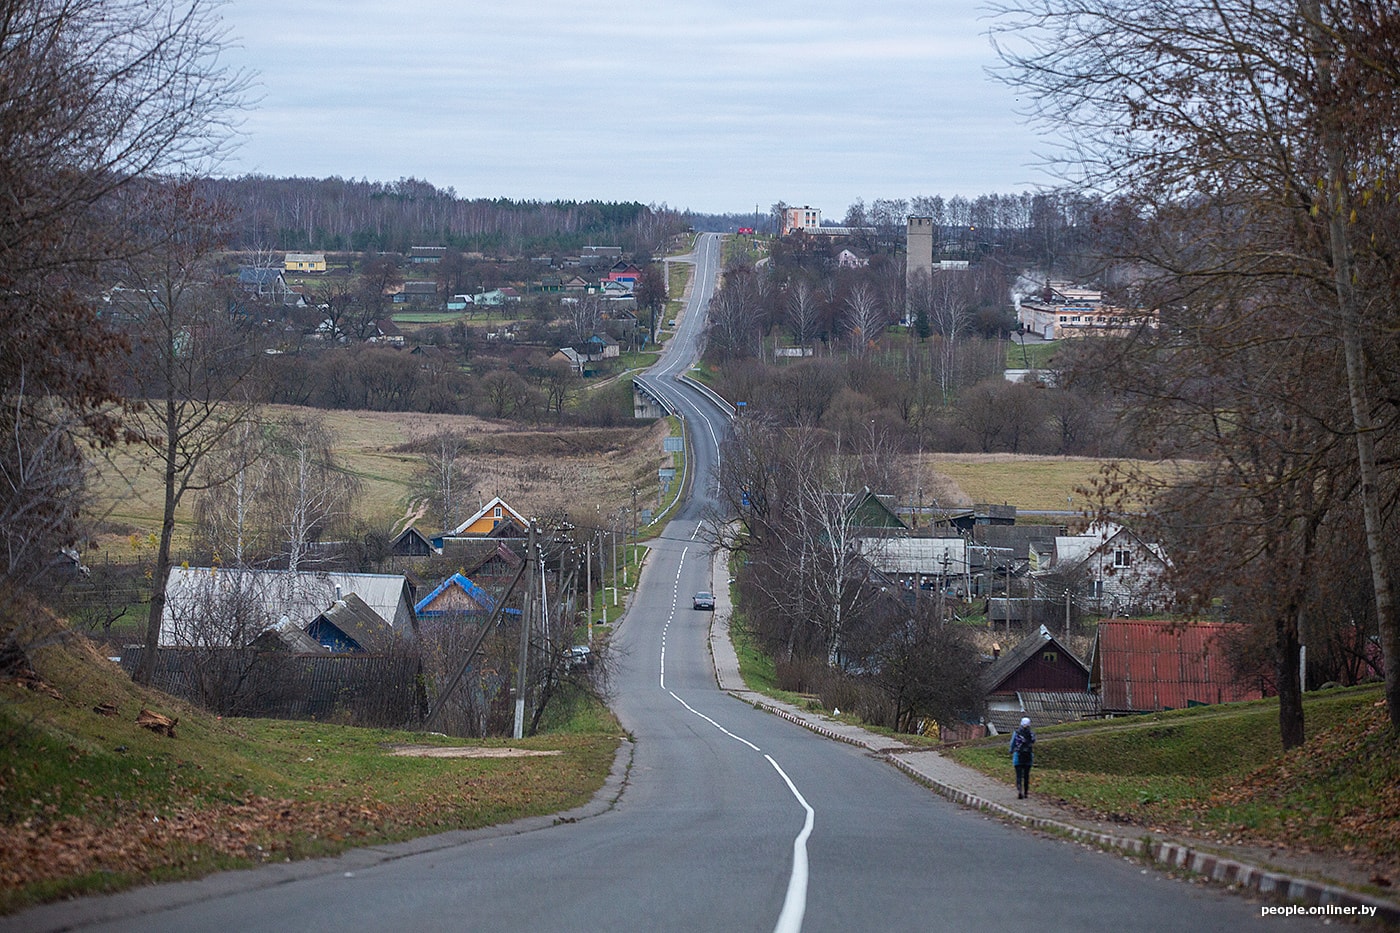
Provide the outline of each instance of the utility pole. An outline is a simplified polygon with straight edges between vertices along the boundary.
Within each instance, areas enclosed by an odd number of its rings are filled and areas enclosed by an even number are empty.
[[[527,682],[526,677],[530,630],[533,620],[535,601],[535,587],[537,571],[537,531],[535,523],[532,519],[529,524],[526,561],[528,572],[522,609],[520,641],[517,670],[517,692],[515,704],[513,737],[517,739],[523,738],[523,733]]]

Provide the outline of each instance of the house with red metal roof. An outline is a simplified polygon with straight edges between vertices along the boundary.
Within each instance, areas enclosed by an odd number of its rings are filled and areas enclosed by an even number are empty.
[[[1100,621],[1090,662],[1089,689],[1099,695],[1104,715],[1152,712],[1189,706],[1258,699],[1264,695],[1263,682],[1258,678],[1239,678],[1229,664],[1229,639],[1239,627],[1230,623],[1193,621],[1125,620],[1119,619]]]

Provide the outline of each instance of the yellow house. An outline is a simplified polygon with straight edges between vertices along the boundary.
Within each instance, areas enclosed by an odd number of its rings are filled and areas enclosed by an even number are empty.
[[[444,537],[483,537],[488,535],[504,522],[514,522],[516,526],[522,530],[528,528],[528,519],[510,506],[499,497],[495,497],[480,510],[451,531],[446,533]]]
[[[284,262],[284,272],[325,272],[327,267],[325,253],[287,253]]]

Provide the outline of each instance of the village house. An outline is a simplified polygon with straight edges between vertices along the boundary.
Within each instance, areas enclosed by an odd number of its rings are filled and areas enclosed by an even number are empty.
[[[210,567],[194,568],[179,566],[170,569],[158,643],[160,647],[241,647],[251,644],[261,633],[286,619],[302,630],[336,602],[354,594],[394,631],[410,634],[415,623],[412,588],[403,575],[302,571],[287,571]]]
[[[446,555],[445,542],[451,539],[470,538],[482,538],[523,537],[529,526],[529,520],[500,497],[494,497],[476,512],[453,528],[445,530],[431,539],[433,546]]]
[[[1042,625],[1038,630],[1022,640],[1009,650],[1000,652],[982,673],[981,682],[986,699],[985,721],[991,734],[1012,732],[1022,717],[1029,716],[1036,727],[1100,716],[1099,697],[1089,691],[1089,667]]]
[[[961,536],[924,537],[879,535],[859,538],[857,544],[862,556],[871,566],[906,590],[962,589],[969,570],[966,542]]]
[[[393,647],[401,636],[390,624],[355,593],[349,593],[319,614],[305,629],[305,634],[320,646],[332,652],[383,652]]]
[[[326,257],[324,253],[311,253],[289,252],[284,258],[284,272],[317,273],[327,271]]]
[[[291,292],[281,269],[249,266],[239,266],[237,283],[240,289],[247,293],[265,297],[272,297],[280,301]]]
[[[1167,561],[1161,546],[1145,541],[1127,527],[1112,522],[1093,523],[1083,534],[1055,536],[1053,546],[1047,548],[1043,541],[1031,542],[1028,554],[1029,566],[1033,576],[1083,574],[1088,590],[1087,596],[1097,611],[1113,614],[1126,611],[1145,612],[1161,607],[1167,600],[1163,579],[1167,569]]]
[[[484,616],[495,610],[496,599],[462,573],[458,572],[451,575],[417,603],[414,608],[419,618],[425,621],[480,616]]]
[[[412,246],[410,249],[409,262],[413,264],[435,264],[441,262],[446,254],[446,246]]]
[[[436,282],[426,281],[409,281],[403,283],[400,289],[392,294],[392,302],[396,305],[424,308],[436,308],[439,304],[439,294]]]

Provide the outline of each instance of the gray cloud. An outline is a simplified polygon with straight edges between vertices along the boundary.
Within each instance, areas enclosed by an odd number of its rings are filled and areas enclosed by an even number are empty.
[[[233,59],[259,73],[261,100],[245,121],[246,140],[228,171],[391,180],[414,175],[468,196],[630,199],[707,211],[744,210],[782,200],[814,204],[838,216],[853,199],[1021,190],[1045,179],[1033,168],[1039,141],[1015,116],[1015,93],[985,77],[993,56],[981,22],[962,2],[886,2],[861,9],[828,0],[800,3],[703,2],[684,4],[475,0],[469,4],[314,2],[289,7],[264,0],[234,0],[225,10],[226,23],[241,42]]]

